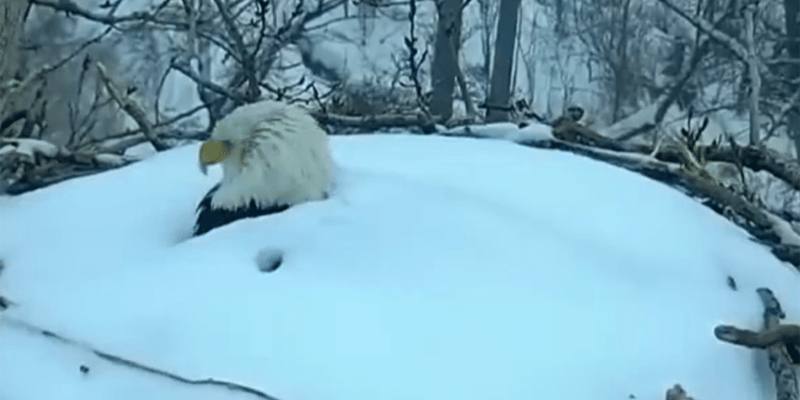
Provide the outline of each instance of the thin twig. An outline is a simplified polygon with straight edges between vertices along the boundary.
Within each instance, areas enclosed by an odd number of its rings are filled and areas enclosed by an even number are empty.
[[[64,336],[48,329],[44,329],[27,322],[8,316],[4,316],[2,320],[9,325],[32,333],[42,335],[46,338],[56,341],[68,346],[78,348],[91,353],[100,358],[112,363],[159,376],[182,383],[191,385],[212,386],[221,387],[230,390],[249,394],[265,400],[278,400],[278,398],[272,396],[260,390],[237,383],[213,378],[199,379],[195,379],[187,378],[178,374],[141,363],[130,359],[97,349],[92,346]]]
[[[246,104],[248,99],[223,87],[222,86],[204,79],[197,74],[188,67],[180,62],[175,62],[172,66],[180,72],[200,86],[225,97],[239,104]]]

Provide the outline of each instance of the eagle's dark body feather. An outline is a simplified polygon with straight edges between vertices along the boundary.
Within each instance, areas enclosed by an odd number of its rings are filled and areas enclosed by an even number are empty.
[[[256,205],[255,201],[251,201],[247,206],[230,210],[222,208],[216,208],[212,207],[211,200],[214,193],[218,190],[220,185],[218,184],[212,187],[199,203],[197,207],[197,217],[193,235],[198,236],[202,235],[212,230],[235,221],[246,218],[252,218],[281,212],[286,210],[291,206],[283,204],[279,204],[266,207],[260,207]]]

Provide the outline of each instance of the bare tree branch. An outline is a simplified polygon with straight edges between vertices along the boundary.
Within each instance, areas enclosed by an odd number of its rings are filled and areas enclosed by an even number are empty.
[[[765,349],[771,346],[779,344],[784,344],[797,346],[800,342],[800,326],[796,325],[781,325],[759,332],[746,329],[740,329],[734,326],[726,325],[721,325],[716,327],[714,332],[716,337],[720,340],[730,343],[758,349]]]
[[[680,7],[676,5],[670,0],[657,0],[662,4],[674,12],[706,35],[730,49],[734,54],[738,58],[743,62],[747,63],[747,49],[735,39],[714,27],[714,25],[700,16],[693,16],[688,14]]]
[[[114,26],[118,24],[130,22],[151,22],[165,25],[169,25],[184,28],[188,28],[184,22],[159,18],[158,13],[170,0],[164,0],[160,5],[156,7],[154,12],[137,11],[124,15],[117,16],[112,13],[106,14],[102,14],[85,9],[72,0],[28,0],[33,4],[69,14],[76,15],[88,20],[108,25]]]
[[[233,43],[234,49],[241,61],[244,75],[247,77],[248,87],[245,97],[249,102],[255,101],[260,96],[259,81],[256,68],[255,61],[251,54],[256,54],[248,51],[243,38],[232,17],[226,5],[222,4],[222,0],[213,0],[222,17],[225,28]]]
[[[246,104],[248,99],[223,87],[222,86],[204,79],[192,71],[189,67],[184,64],[176,61],[173,65],[174,68],[199,85],[213,92],[223,96],[239,104]]]
[[[149,120],[143,108],[128,95],[122,93],[111,79],[102,63],[98,62],[96,65],[99,75],[105,87],[109,94],[123,111],[125,111],[138,125],[144,135],[157,151],[161,151],[168,150],[170,147],[161,141],[158,137],[152,124]]]

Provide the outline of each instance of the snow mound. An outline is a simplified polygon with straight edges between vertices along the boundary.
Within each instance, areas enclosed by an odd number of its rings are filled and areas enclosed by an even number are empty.
[[[20,322],[41,327],[101,351],[192,379],[215,378],[249,386],[281,399],[586,399],[663,398],[664,391],[678,381],[696,398],[756,399],[773,393],[765,355],[716,341],[713,326],[724,323],[759,329],[762,307],[754,290],[765,285],[775,292],[790,318],[800,313],[799,273],[780,262],[738,228],[673,189],[624,170],[564,152],[530,149],[499,140],[391,135],[332,137],[337,179],[331,199],[301,205],[280,214],[237,222],[198,238],[190,238],[196,203],[220,177],[217,169],[208,178],[197,171],[194,145],[168,151],[121,169],[70,181],[18,197],[0,198],[0,257],[6,265],[0,277],[0,293],[18,304],[0,315],[0,399],[204,399],[259,398],[253,394],[213,386],[188,384],[111,362],[86,349],[27,331]],[[284,260],[277,270],[264,267],[277,256]],[[737,290],[728,287],[728,277],[735,279]]]

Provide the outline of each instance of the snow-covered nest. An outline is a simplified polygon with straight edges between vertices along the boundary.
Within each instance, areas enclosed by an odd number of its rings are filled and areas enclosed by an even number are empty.
[[[103,351],[191,379],[215,378],[253,387],[284,400],[475,399],[654,399],[678,381],[697,399],[750,400],[772,395],[772,381],[764,354],[716,341],[712,329],[721,322],[759,330],[762,308],[754,289],[765,286],[773,290],[791,318],[800,314],[800,277],[735,226],[675,190],[624,170],[563,152],[524,148],[501,140],[389,135],[332,137],[338,182],[331,199],[302,205],[281,214],[238,222],[189,240],[196,203],[220,175],[202,176],[196,168],[196,145],[175,149],[125,168],[67,182],[18,197],[0,198],[0,255],[6,267],[0,275],[0,293],[18,304],[0,315],[0,399],[214,399],[257,398],[250,394],[209,385],[191,385],[107,361],[88,351],[20,328],[21,320]],[[279,250],[284,254],[284,265],[270,274],[258,270],[259,261]],[[728,277],[735,279],[738,290],[729,288]]]

